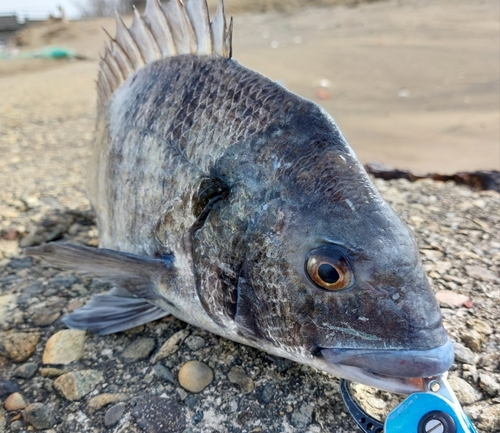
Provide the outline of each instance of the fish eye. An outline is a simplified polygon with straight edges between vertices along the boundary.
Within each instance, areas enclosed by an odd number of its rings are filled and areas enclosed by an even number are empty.
[[[344,254],[337,248],[333,246],[324,246],[310,252],[306,262],[306,270],[309,277],[316,286],[331,291],[337,291],[345,289],[351,286],[354,279],[346,258]]]

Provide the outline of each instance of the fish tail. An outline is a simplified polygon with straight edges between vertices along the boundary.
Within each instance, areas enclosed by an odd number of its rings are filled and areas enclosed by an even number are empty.
[[[220,0],[215,14],[211,22],[208,9],[207,0],[170,0],[164,6],[157,0],[147,0],[145,11],[142,17],[135,8],[133,24],[128,29],[120,16],[116,14],[116,33],[114,38],[110,35],[110,45],[106,44],[104,54],[101,58],[100,69],[97,82],[98,96],[98,111],[102,110],[113,93],[127,78],[146,65],[162,58],[185,54],[210,55],[217,55],[227,58],[232,57],[232,18],[227,26],[224,11],[224,1]]]

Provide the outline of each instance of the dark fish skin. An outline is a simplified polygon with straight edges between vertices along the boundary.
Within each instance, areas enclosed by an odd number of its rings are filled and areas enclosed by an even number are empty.
[[[331,117],[317,105],[287,91],[283,87],[229,59],[216,56],[180,55],[152,62],[136,72],[113,93],[98,122],[89,186],[89,197],[97,215],[101,250],[57,244],[28,252],[62,266],[97,276],[127,290],[98,297],[66,320],[68,326],[87,329],[103,334],[127,328],[127,305],[131,307],[129,327],[140,323],[141,298],[145,302],[149,320],[170,313],[188,322],[231,339],[334,373],[339,376],[399,392],[411,392],[420,388],[414,379],[444,373],[453,363],[453,351],[441,321],[439,309],[424,272],[413,235],[380,196]],[[322,256],[346,264],[351,284],[338,291],[325,290],[312,281],[307,267],[308,259]],[[106,319],[107,314],[126,318],[119,325]],[[91,319],[96,308],[100,313],[98,321]],[[105,260],[107,267],[95,266]]]

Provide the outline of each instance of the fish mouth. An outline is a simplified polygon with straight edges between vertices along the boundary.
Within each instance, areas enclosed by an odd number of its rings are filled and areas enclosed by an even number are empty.
[[[328,370],[346,379],[382,389],[391,392],[407,394],[423,390],[423,378],[441,375],[449,370],[454,360],[454,354],[453,343],[449,339],[445,344],[431,349],[423,350],[392,350],[350,349],[322,348],[320,353],[329,366]]]

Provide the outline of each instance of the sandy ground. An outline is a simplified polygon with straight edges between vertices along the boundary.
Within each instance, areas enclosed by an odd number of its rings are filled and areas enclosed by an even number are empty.
[[[404,0],[364,4],[352,7],[300,9],[293,12],[260,14],[239,14],[235,16],[234,58],[243,64],[281,82],[292,91],[318,102],[334,117],[362,162],[382,162],[388,165],[420,172],[433,171],[447,174],[462,170],[498,169],[500,165],[499,122],[499,4],[496,0],[423,1]],[[86,113],[92,116],[94,101],[94,81],[97,68],[96,61],[73,63],[23,60],[0,62],[0,88],[30,89],[19,94],[19,99],[51,99],[56,110],[76,99],[84,101]],[[96,60],[105,37],[102,27],[113,31],[114,23],[109,18],[75,23],[55,24],[34,30],[22,36],[26,50],[54,44],[67,46]],[[319,80],[328,80],[330,88],[322,92],[327,99],[318,99]],[[58,77],[53,88],[39,85],[54,74]],[[5,116],[10,117],[15,108],[4,106]],[[234,1],[233,9],[238,12],[239,1]],[[50,114],[43,108],[44,117]]]

